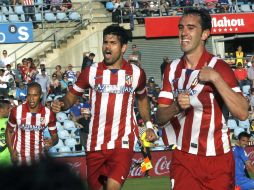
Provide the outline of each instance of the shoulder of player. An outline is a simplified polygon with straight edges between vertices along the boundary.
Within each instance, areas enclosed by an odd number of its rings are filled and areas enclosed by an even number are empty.
[[[226,63],[223,59],[219,58],[218,58],[216,63],[214,67],[214,69],[223,70],[225,71],[225,69],[232,70],[229,64]]]

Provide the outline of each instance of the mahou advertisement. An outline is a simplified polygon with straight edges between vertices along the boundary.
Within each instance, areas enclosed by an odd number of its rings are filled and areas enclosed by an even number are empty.
[[[241,13],[237,14],[217,14],[211,15],[212,19],[212,28],[211,33],[214,35],[232,34],[249,33],[253,33],[254,31],[254,13]],[[145,19],[145,23],[146,37],[150,38],[161,37],[171,37],[178,36],[178,25],[180,17],[181,16],[171,16],[169,17],[153,17],[147,18]]]

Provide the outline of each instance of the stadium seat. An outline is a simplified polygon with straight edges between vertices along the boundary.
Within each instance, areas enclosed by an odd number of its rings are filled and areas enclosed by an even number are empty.
[[[9,11],[6,6],[2,6],[2,11],[1,12],[6,15],[7,14],[8,16],[9,12]]]
[[[59,152],[63,153],[64,152],[71,152],[71,151],[70,147],[66,146],[62,146],[60,147],[59,148]]]
[[[70,137],[70,135],[67,130],[62,130],[57,132],[60,139],[64,140]]]
[[[76,129],[75,124],[73,121],[69,120],[65,120],[64,123],[64,129],[69,130]]]
[[[21,14],[19,15],[24,14],[24,12],[22,7],[23,6],[18,4],[14,6],[14,10],[16,14]]]
[[[64,144],[62,140],[60,139],[59,139],[57,144],[53,147],[58,148],[60,147],[65,145]]]
[[[70,12],[69,15],[69,19],[71,20],[75,20],[73,21],[77,20],[80,20],[81,18],[79,13],[77,12]]]
[[[51,22],[55,22],[57,20],[55,15],[51,12],[45,12],[45,16],[44,17],[46,21]]]
[[[25,15],[23,14],[22,13],[20,17],[21,21],[25,22]],[[32,22],[32,20],[29,16],[29,22]]]
[[[77,142],[74,138],[69,138],[65,140],[65,145],[69,147],[73,150],[75,149],[75,144],[76,146]]]
[[[7,20],[5,15],[0,15],[0,23],[5,23],[9,21]]]
[[[75,138],[79,138],[80,136],[80,129],[76,128],[75,128],[71,130],[71,137]]]
[[[42,22],[42,14],[40,13],[35,13],[35,18],[37,22]]]
[[[243,4],[241,5],[240,6],[240,10],[243,12],[252,12],[252,11],[249,4]]]
[[[10,14],[9,17],[9,21],[12,22],[20,22],[18,15],[14,14]]]
[[[69,20],[65,12],[57,12],[56,18],[58,19],[56,20],[63,21],[68,21]]]
[[[49,149],[49,153],[57,153],[58,152],[56,147],[52,147]]]
[[[237,121],[233,119],[229,119],[227,122],[227,125],[230,129],[234,129],[238,127],[236,122]]]
[[[249,130],[250,126],[250,122],[249,119],[247,119],[243,121],[239,120],[239,127],[242,128]]]
[[[250,85],[244,85],[242,88],[243,94],[246,95],[250,95]]]
[[[234,136],[237,140],[239,134],[241,134],[239,133],[246,131],[242,128],[238,127],[234,129]]]
[[[35,0],[34,2],[36,3],[34,4],[38,6],[43,5],[43,0]]]
[[[56,114],[56,117],[57,121],[61,123],[62,122],[63,122],[68,119],[67,115],[65,113],[61,112],[60,112]]]

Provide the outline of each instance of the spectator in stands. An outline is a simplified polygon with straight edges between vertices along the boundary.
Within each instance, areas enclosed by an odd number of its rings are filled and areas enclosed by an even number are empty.
[[[72,4],[71,0],[62,0],[61,9],[61,11],[65,11],[64,12],[72,8]]]
[[[6,65],[11,64],[11,61],[9,56],[8,55],[7,50],[3,50],[2,53],[0,67],[5,68],[6,68]]]
[[[51,5],[51,0],[43,0],[43,5],[39,8],[41,12],[42,11],[49,10]]]
[[[213,14],[216,13],[216,9],[218,1],[219,0],[205,0],[205,4],[209,11],[209,12]]]
[[[248,173],[249,172],[253,174],[254,174],[254,166],[252,165],[252,161],[249,159],[247,154],[244,149],[245,149],[246,146],[248,146],[251,135],[246,132],[242,132],[238,135],[238,139],[237,143],[233,149],[234,156],[235,162],[235,179],[236,185],[240,187],[240,190],[247,190],[254,189],[254,179],[251,179]]]
[[[6,66],[6,70],[4,74],[7,78],[8,84],[7,84],[9,89],[10,94],[11,93],[13,92],[10,92],[11,91],[14,91],[16,86],[15,79],[15,74],[13,70],[11,68],[11,64],[7,64]]]
[[[41,96],[41,101],[42,105],[45,105],[47,96],[50,89],[50,80],[49,76],[46,75],[46,71],[47,70],[43,69],[41,70],[42,74],[37,74],[36,77],[35,81],[39,84],[40,84],[42,90],[41,94],[42,98]]]
[[[18,85],[18,87],[16,89],[16,98],[17,100],[21,100],[23,103],[26,99],[27,93],[27,89],[23,82],[19,82]]]
[[[58,80],[61,81],[63,76],[63,73],[61,69],[62,68],[61,65],[57,65],[55,68],[55,72],[54,70],[53,74],[56,74]]]
[[[139,62],[141,62],[141,55],[142,57],[141,51],[139,51],[137,46],[138,45],[134,44],[132,46],[132,53],[131,54],[132,56],[136,56],[137,57]]]
[[[38,28],[37,22],[36,24],[35,11],[34,0],[23,0],[21,1],[22,3],[23,9],[25,16],[25,22],[29,22],[29,19],[30,17],[33,23],[33,28],[36,29]],[[13,0],[13,4],[15,5],[16,4],[16,0]]]
[[[77,122],[79,118],[80,119],[82,117],[81,110],[83,108],[88,108],[89,110],[89,107],[84,107],[84,104],[80,102],[80,101],[79,97],[70,109],[70,116],[73,121]]]
[[[61,81],[60,82],[61,86],[61,90],[62,94],[63,94],[67,93],[68,89],[67,91],[68,87],[68,81],[69,83],[68,78],[68,77],[67,73],[64,73]]]
[[[236,63],[236,67],[240,62],[242,65],[243,66],[244,61],[244,57],[245,55],[242,49],[242,46],[238,46],[237,49],[236,53],[235,51]]]
[[[27,80],[24,80],[28,83],[29,83],[35,80],[36,74],[37,76],[37,71],[36,67],[32,58],[27,58],[26,63],[27,61],[26,73],[25,72],[26,76],[25,79]]]
[[[58,81],[57,76],[56,74],[52,74],[52,77],[50,81],[50,94],[58,95],[62,94],[61,91],[61,84],[59,80]]]
[[[251,61],[251,66],[247,69],[248,75],[248,80],[252,81],[251,82],[251,88],[254,88],[254,60]]]
[[[228,0],[218,0],[218,4],[220,4],[223,9],[223,13],[227,13],[229,10],[229,5],[230,7],[229,2]]]
[[[95,54],[91,52],[91,54],[90,52],[88,56],[86,55],[84,56],[81,69],[82,71],[85,67],[90,66],[93,64],[93,60],[95,56]]]
[[[91,113],[89,108],[87,108],[83,107],[82,109],[81,107],[81,116],[77,121],[78,125],[79,123],[80,131],[80,143],[85,149],[86,145],[87,139],[89,131],[89,125],[91,118]]]
[[[249,84],[249,81],[247,81],[248,73],[247,75],[247,70],[244,68],[243,67],[242,63],[239,62],[237,65],[237,67],[234,71],[235,76],[238,81],[240,88],[242,89],[243,86]]]
[[[12,108],[18,106],[18,102],[14,97],[13,95],[9,95],[9,100],[11,107]]]
[[[76,75],[74,71],[72,69],[73,67],[70,63],[66,69],[66,73],[68,77],[68,81],[71,81],[73,83],[75,80],[76,82]]]
[[[22,76],[21,69],[20,71],[21,67],[21,65],[19,62],[17,65],[17,69],[13,69],[13,70],[15,74],[15,82],[17,83],[21,81],[23,81]]]
[[[4,75],[5,71],[4,69],[0,69],[0,96],[2,96],[7,97],[8,95],[8,80],[7,76]]]
[[[51,110],[51,104],[53,100],[51,96],[48,96],[46,100],[46,105],[45,106],[49,109]]]
[[[161,79],[162,79],[164,71],[167,65],[171,63],[170,59],[166,56],[166,57],[163,58],[163,61],[160,67],[161,73]]]

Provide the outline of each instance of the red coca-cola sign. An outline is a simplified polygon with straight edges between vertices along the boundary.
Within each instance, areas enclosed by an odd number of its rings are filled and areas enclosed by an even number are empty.
[[[158,151],[150,153],[152,154],[152,162],[153,168],[149,171],[149,175],[152,176],[169,176],[169,169],[172,157],[171,152],[167,151]],[[78,174],[83,178],[86,179],[87,174],[86,161],[86,157],[84,156],[79,156],[75,157],[67,157],[55,158],[58,160],[67,163],[71,168],[74,171]],[[141,171],[140,165],[135,167],[131,167],[128,178],[132,178],[143,177],[144,175]],[[143,157],[141,153],[135,153],[133,159],[133,163],[140,163],[143,161]]]
[[[212,17],[212,34],[220,35],[234,33],[232,34],[247,33],[253,33],[254,31],[254,13],[241,13],[237,14],[217,14],[211,15]],[[171,16],[173,17],[168,17],[146,18],[145,21],[146,37],[169,37],[178,36],[178,25],[180,17],[178,16]]]
[[[152,152],[152,162],[153,168],[149,171],[149,175],[152,176],[169,176],[169,169],[172,157],[171,152],[167,151],[155,151],[157,152]],[[140,165],[138,165],[134,167],[131,167],[130,172],[128,177],[131,178],[143,177],[144,175],[141,171]],[[133,164],[142,162],[143,158],[142,154],[140,153],[135,153],[134,157],[133,158]]]

